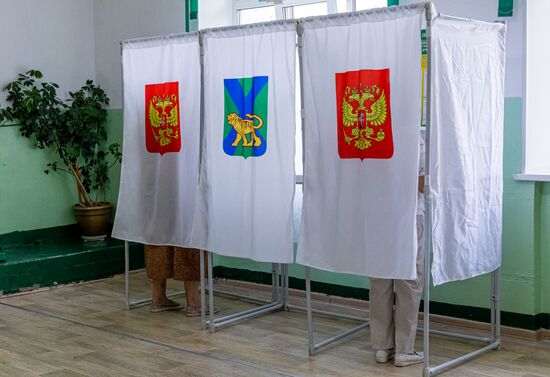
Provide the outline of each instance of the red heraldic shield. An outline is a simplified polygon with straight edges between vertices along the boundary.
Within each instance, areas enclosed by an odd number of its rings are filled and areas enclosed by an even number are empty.
[[[390,102],[390,73],[389,69],[372,70],[367,69],[363,70],[336,73],[336,94],[338,149],[339,155],[342,159],[356,158],[388,159],[392,157],[394,152]]]
[[[164,83],[152,84],[145,85],[145,130],[146,148],[148,152],[162,154],[169,152],[179,152],[181,148],[181,142],[178,82],[168,82]]]

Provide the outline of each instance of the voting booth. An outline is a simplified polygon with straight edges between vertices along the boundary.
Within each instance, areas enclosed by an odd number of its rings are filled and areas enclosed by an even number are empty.
[[[458,18],[440,14],[430,2],[421,4],[258,24],[204,30],[194,33],[124,41],[122,47],[124,91],[124,142],[121,185],[113,237],[140,243],[196,248],[209,255],[207,279],[201,256],[202,326],[213,332],[224,326],[273,311],[295,309],[307,311],[310,355],[335,341],[369,326],[365,317],[359,325],[318,343],[314,342],[313,313],[330,314],[311,308],[310,268],[388,279],[413,279],[422,272],[424,281],[424,376],[430,376],[500,346],[499,268],[501,261],[505,25]],[[435,367],[429,367],[429,300],[430,286],[491,273],[491,333],[486,338],[436,331],[431,332],[487,343],[483,348]],[[223,317],[214,317],[212,253],[272,263],[272,299],[261,306]],[[296,184],[294,168],[296,113],[301,113],[304,151],[303,205],[296,256],[293,243],[293,202]],[[306,308],[288,304],[288,264],[295,262],[306,266]],[[418,181],[421,123],[425,126],[424,245],[417,242]],[[425,250],[422,271],[416,265],[419,245]],[[128,252],[126,256],[126,308],[132,307],[128,292]],[[295,87],[300,84],[301,109],[295,109]],[[207,290],[211,312],[204,312]],[[426,40],[423,47],[421,37],[425,30]],[[295,72],[297,56],[299,72]]]

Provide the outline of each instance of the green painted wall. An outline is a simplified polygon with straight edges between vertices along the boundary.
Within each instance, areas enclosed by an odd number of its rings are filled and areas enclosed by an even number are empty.
[[[122,109],[110,109],[108,112],[108,118],[106,126],[108,130],[108,138],[107,142],[110,143],[118,142],[122,147],[123,121],[123,114]],[[113,167],[109,173],[110,182],[106,194],[106,200],[116,205],[118,196],[120,177],[120,164],[118,164]]]
[[[57,173],[46,175],[43,171],[47,163],[54,157],[51,152],[34,148],[30,141],[20,135],[18,126],[0,127],[0,234],[21,230],[29,230],[75,223],[71,206],[77,202],[76,193],[76,187],[71,177],[65,174]],[[122,113],[120,109],[109,110],[108,124],[109,142],[117,141],[121,144],[122,136]],[[118,191],[118,184],[120,177],[120,166],[111,169],[111,178],[112,182],[107,192],[107,201],[116,202]]]
[[[17,230],[27,230],[66,224],[71,222],[70,203],[76,202],[76,196],[73,192],[72,182],[64,176],[46,175],[42,172],[50,158],[51,154],[46,151],[35,149],[28,140],[20,136],[19,127],[0,127],[0,134],[0,234]]]
[[[541,256],[539,261],[540,265],[540,278],[538,281],[539,285],[540,303],[540,307],[539,312],[546,313],[550,313],[550,183],[538,183],[537,185],[541,187],[540,192],[540,213],[541,217],[540,226],[540,246]]]
[[[550,313],[550,184],[514,181],[512,175],[520,171],[521,163],[521,138],[522,98],[507,98],[505,104],[505,138],[504,179],[502,297],[502,310],[524,314]],[[17,127],[1,127],[0,133],[0,234],[16,230],[34,229],[74,223],[70,207],[75,200],[73,183],[64,177],[56,175],[45,175],[42,171],[48,160],[48,152],[33,149],[28,140],[19,135]],[[466,281],[451,283],[432,289],[432,300],[439,302],[487,308],[489,304],[489,278],[484,276]],[[314,271],[312,277],[316,281],[361,288],[369,288],[368,278],[349,275]],[[270,265],[233,258],[216,256],[215,265],[244,269],[269,272]],[[122,110],[110,109],[108,119],[109,141],[122,141]],[[116,202],[120,172],[119,168],[111,170],[112,181],[107,197],[110,202]],[[290,276],[303,278],[303,267],[294,264],[290,268]]]

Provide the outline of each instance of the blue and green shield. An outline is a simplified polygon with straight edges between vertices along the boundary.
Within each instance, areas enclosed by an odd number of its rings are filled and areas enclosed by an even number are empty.
[[[250,78],[246,78],[224,79],[224,95],[225,99],[224,114],[224,125],[223,148],[225,153],[231,156],[241,156],[245,158],[262,156],[266,152],[267,146],[268,90],[268,76],[255,76]]]

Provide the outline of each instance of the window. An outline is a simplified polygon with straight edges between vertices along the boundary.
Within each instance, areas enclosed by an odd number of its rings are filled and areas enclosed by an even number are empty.
[[[312,16],[326,15],[328,12],[327,2],[319,2],[315,3],[301,5],[297,5],[284,8],[285,19],[300,18]]]
[[[265,6],[263,7],[249,8],[237,10],[238,24],[241,25],[260,22],[265,22],[272,21],[276,20],[276,15],[275,6]]]
[[[341,13],[343,12],[347,12],[352,10],[352,0],[336,0],[336,4],[337,12]]]
[[[271,21],[279,19],[286,19],[299,18],[318,15],[324,15],[330,13],[335,13],[337,8],[341,12],[347,10],[347,3],[351,4],[352,0],[280,0],[276,1],[272,0],[233,0],[234,19],[234,23],[240,25],[252,23]]]
[[[386,7],[389,1],[385,0],[355,0],[355,10],[360,11],[358,10],[363,10],[375,8]]]

